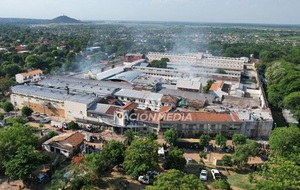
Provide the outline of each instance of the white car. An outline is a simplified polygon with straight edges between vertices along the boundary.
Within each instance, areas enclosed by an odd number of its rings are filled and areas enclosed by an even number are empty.
[[[207,170],[203,170],[205,169],[201,170],[199,178],[200,178],[200,180],[204,181],[208,181],[207,180],[208,173]]]
[[[138,181],[143,184],[150,184],[150,177],[147,175],[143,175],[145,176],[140,176],[138,177]]]
[[[216,169],[211,169],[211,171],[212,175],[215,180],[221,179],[221,177],[220,172]]]

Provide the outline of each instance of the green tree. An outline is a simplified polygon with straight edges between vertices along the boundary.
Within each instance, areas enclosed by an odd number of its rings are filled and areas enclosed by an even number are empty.
[[[200,161],[203,165],[204,163],[203,159],[207,159],[207,153],[203,151],[199,152]]]
[[[118,165],[122,163],[123,163],[125,154],[125,146],[124,144],[120,142],[115,140],[110,140],[106,146],[105,146],[101,152],[101,153],[105,159],[109,161],[109,163],[113,165],[113,166]]]
[[[27,116],[27,117],[31,115],[33,112],[32,108],[25,106],[23,108],[22,106],[21,112],[23,116]]]
[[[55,131],[50,131],[47,135],[48,139],[49,139],[53,137],[58,135],[59,134]]]
[[[14,76],[22,71],[19,65],[17,64],[8,64],[10,65],[3,66],[2,71],[3,69],[3,71],[6,75],[6,77],[11,78],[9,77],[14,77]]]
[[[236,145],[242,145],[246,143],[247,137],[242,134],[233,134],[232,139],[233,144]]]
[[[235,148],[235,153],[234,151],[233,157],[234,163],[238,165],[240,167],[245,166],[243,165],[247,164],[249,157],[254,156],[256,156],[257,150],[257,143],[254,141],[249,141],[249,142],[245,144],[239,145]]]
[[[299,146],[300,148],[300,140],[299,142],[300,136],[300,129],[297,127],[282,127],[278,128],[275,128],[271,134],[269,140],[269,142],[271,150],[271,154],[274,156],[278,156],[287,158],[299,163],[300,163],[300,151]]]
[[[0,120],[3,120],[5,116],[4,115],[3,113],[0,113]]]
[[[1,166],[3,162],[6,162],[10,160],[16,155],[17,149],[23,145],[30,146],[36,146],[38,141],[38,137],[34,134],[34,132],[33,128],[29,127],[24,128],[22,124],[15,123],[13,126],[4,128],[0,130],[0,166]]]
[[[204,147],[204,148],[208,146],[210,141],[210,136],[206,134],[202,134],[199,139],[199,142],[200,146]]]
[[[169,59],[167,58],[163,58],[160,60],[155,60],[151,61],[151,64],[150,62],[149,67],[163,68],[167,68],[167,62],[169,62]]]
[[[73,121],[72,121],[68,123],[67,124],[68,129],[77,130],[80,128],[78,123],[77,123]]]
[[[7,93],[8,92],[9,92],[10,87],[15,84],[15,81],[12,80],[8,78],[1,78],[0,76],[0,95],[3,94],[1,95],[6,95]]]
[[[22,124],[23,125],[27,123],[28,121],[29,120],[22,118],[24,117],[18,116],[16,117],[11,117],[6,120],[7,124],[8,125],[10,126]]]
[[[109,164],[108,165],[108,160],[101,154],[96,153],[92,153],[90,154],[86,154],[84,158],[85,158],[85,163],[91,174],[96,178],[97,178],[102,175],[103,175],[104,170],[105,171]]]
[[[2,105],[2,107],[5,112],[9,112],[14,110],[14,107],[12,103],[10,102],[4,102]]]
[[[184,152],[180,150],[176,147],[171,147],[173,148],[169,148],[168,153],[166,157],[166,161],[169,169],[172,169],[183,170],[186,164],[186,160],[184,156],[183,155]]]
[[[212,80],[208,80],[207,83],[207,85],[202,87],[204,88],[202,90],[204,94],[209,92],[209,90],[211,86],[213,83],[213,81]]]
[[[176,130],[173,128],[169,129],[164,132],[164,140],[171,145],[175,145],[174,144],[176,141],[178,137],[177,134]]]
[[[164,173],[162,173],[157,176],[157,180],[155,181],[153,186],[147,186],[146,189],[149,190],[206,190],[207,188],[195,175],[191,174],[186,174],[180,171],[173,169],[171,169]]]
[[[227,139],[222,135],[221,134],[217,134],[215,138],[215,141],[218,146],[220,146],[221,149],[224,149],[226,146]]]
[[[157,134],[154,132],[150,132],[147,134],[147,138],[153,140],[157,140]]]
[[[213,187],[217,190],[231,190],[230,184],[225,180],[223,179],[219,180],[216,180],[211,183],[212,187]]]
[[[25,145],[21,145],[16,151],[16,155],[12,157],[13,158],[8,161],[4,162],[5,174],[11,179],[22,179],[22,180],[26,178],[35,170],[38,163],[39,162],[37,154],[35,151],[34,147],[30,145],[29,146]]]
[[[125,140],[124,143],[126,146],[130,146],[132,142],[135,138],[136,133],[132,130],[130,129],[131,130],[126,130],[124,133]]]
[[[260,190],[280,190],[284,189],[295,190],[299,189],[300,185],[300,166],[294,162],[286,159],[287,158],[283,158],[277,157],[279,158],[273,158],[265,164],[260,173],[263,178],[264,179],[257,180],[256,183],[255,189]]]
[[[230,168],[233,164],[232,159],[232,156],[228,155],[224,155],[221,160],[221,165],[227,167],[229,166]]]
[[[125,158],[124,163],[125,169],[127,174],[131,175],[135,179],[140,175],[146,172],[146,171],[153,170],[158,168],[158,146],[159,148],[158,142],[147,139],[142,139],[136,138],[126,150],[125,153]]]
[[[216,71],[216,73],[223,74],[227,74],[225,70],[220,68],[219,67]]]

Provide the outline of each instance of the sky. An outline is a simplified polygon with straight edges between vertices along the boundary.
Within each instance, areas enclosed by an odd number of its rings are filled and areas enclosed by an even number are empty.
[[[91,20],[117,20],[140,21],[173,21],[202,22],[235,23],[254,23],[277,24],[300,24],[300,0],[0,0],[0,17],[9,18],[25,18],[48,19],[52,19],[58,16],[65,15],[82,21]]]

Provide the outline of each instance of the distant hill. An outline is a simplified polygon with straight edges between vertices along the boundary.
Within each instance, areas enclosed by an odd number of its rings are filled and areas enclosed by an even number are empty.
[[[71,18],[67,16],[63,15],[64,16],[60,16],[55,18],[51,20],[49,20],[49,23],[82,23],[82,22],[73,18]]]
[[[10,23],[27,24],[45,24],[58,23],[69,24],[84,23],[80,21],[73,18],[71,18],[67,16],[63,15],[50,20],[48,19],[37,19],[19,18],[0,18],[0,23]]]

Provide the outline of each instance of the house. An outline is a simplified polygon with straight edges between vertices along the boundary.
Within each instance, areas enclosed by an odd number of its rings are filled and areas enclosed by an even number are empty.
[[[209,94],[212,94],[219,98],[222,98],[223,95],[229,95],[230,89],[231,89],[231,85],[224,83],[224,81],[220,81],[218,82],[214,82],[211,86],[209,90]]]
[[[143,54],[126,54],[124,57],[124,62],[132,63],[133,62],[141,59],[145,59],[145,55]]]
[[[23,73],[19,73],[15,75],[16,81],[16,82],[20,83],[35,82],[42,80],[44,78],[45,78],[43,74],[43,71],[39,69],[35,70],[29,71]]]
[[[77,131],[78,132],[70,133],[65,133],[54,137],[48,140],[42,144],[42,148],[47,151],[56,153],[61,154],[67,157],[71,157],[75,154],[80,151],[80,148],[84,141],[85,137],[85,135]]]

